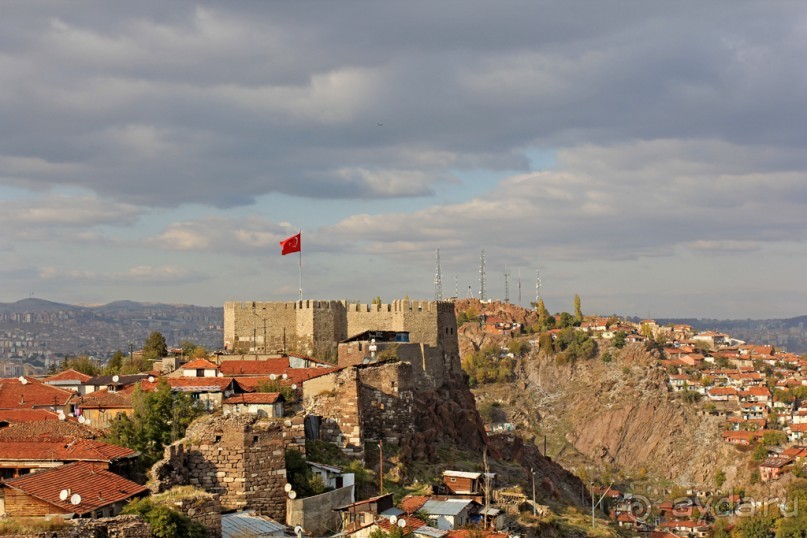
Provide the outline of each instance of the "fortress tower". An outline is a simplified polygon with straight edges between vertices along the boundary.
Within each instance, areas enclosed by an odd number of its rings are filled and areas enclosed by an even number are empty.
[[[412,301],[394,300],[391,304],[358,304],[341,301],[325,301],[307,300],[291,302],[226,302],[224,306],[224,344],[226,349],[249,353],[274,353],[280,351],[296,352],[324,359],[333,359],[339,342],[366,331],[393,331],[408,332],[412,342],[425,344],[437,348],[449,363],[459,363],[459,352],[457,340],[457,326],[453,303],[446,301]]]

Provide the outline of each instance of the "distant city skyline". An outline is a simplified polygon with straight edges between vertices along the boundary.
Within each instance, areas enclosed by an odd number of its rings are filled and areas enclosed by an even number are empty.
[[[801,66],[807,49],[807,4],[729,0],[666,2],[410,2],[168,3],[148,0],[132,4],[18,2],[5,6],[0,31],[0,303],[33,297],[73,304],[99,304],[119,300],[221,306],[226,300],[295,300],[298,288],[296,255],[281,257],[279,241],[302,230],[303,296],[311,299],[433,298],[436,248],[440,250],[444,296],[479,292],[479,251],[486,250],[487,296],[504,299],[506,265],[512,302],[520,271],[524,305],[534,298],[535,271],[540,269],[543,296],[550,311],[572,310],[574,294],[580,294],[584,313],[664,318],[786,318],[807,314],[807,287],[802,276],[807,257],[807,74]]]

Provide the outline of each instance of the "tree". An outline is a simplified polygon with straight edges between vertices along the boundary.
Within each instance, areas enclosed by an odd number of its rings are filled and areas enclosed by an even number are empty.
[[[381,305],[382,303],[382,301],[380,295],[372,299],[371,304],[374,305]]]
[[[154,392],[143,392],[138,385],[133,394],[132,401],[134,412],[132,417],[120,413],[111,423],[107,439],[110,443],[128,447],[141,452],[141,461],[146,467],[161,459],[165,446],[183,437],[187,427],[201,412],[187,393],[172,392],[170,385],[161,377]]]
[[[133,501],[124,508],[122,513],[139,515],[150,525],[152,536],[159,538],[171,538],[180,536],[192,538],[204,538],[208,536],[208,528],[163,504],[157,504],[147,497]]]
[[[761,443],[755,447],[752,457],[754,461],[762,461],[766,459],[768,455],[768,450],[765,444]]]
[[[87,356],[79,356],[77,357],[68,357],[61,363],[61,371],[72,369],[88,375],[95,376],[99,375],[101,371],[99,367]]]
[[[575,294],[574,299],[574,318],[575,324],[579,326],[583,319],[583,315],[581,307],[581,301],[579,295]]]
[[[167,355],[167,345],[164,337],[159,331],[153,331],[146,340],[143,347],[143,355],[147,360],[152,361],[157,360]]]
[[[123,351],[117,350],[113,355],[113,356],[108,362],[104,372],[107,375],[112,375],[119,374],[123,365],[126,355]]]
[[[621,349],[625,346],[626,342],[626,333],[623,331],[617,331],[614,336],[613,340],[613,344],[617,349]]]
[[[555,320],[550,314],[546,308],[542,297],[538,302],[536,309],[538,313],[538,320],[539,330],[542,331],[549,329],[555,326]]]
[[[722,487],[725,482],[726,478],[725,472],[721,469],[719,470],[718,470],[715,476],[715,484],[718,489]]]

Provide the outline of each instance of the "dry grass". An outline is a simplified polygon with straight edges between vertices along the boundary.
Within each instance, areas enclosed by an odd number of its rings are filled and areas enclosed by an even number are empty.
[[[63,528],[68,525],[64,519],[57,517],[51,518],[11,518],[0,521],[0,535],[31,534],[50,531],[55,531]]]

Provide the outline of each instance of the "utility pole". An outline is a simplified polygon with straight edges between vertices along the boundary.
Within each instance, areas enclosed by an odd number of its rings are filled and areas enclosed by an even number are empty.
[[[541,295],[540,291],[541,285],[541,281],[540,274],[538,270],[536,270],[536,301],[536,305],[539,301],[540,303]]]
[[[454,279],[455,283],[454,299],[459,299],[458,290],[458,277],[456,274]]]
[[[536,516],[537,512],[536,505],[535,484],[535,479],[534,468],[531,467],[530,471],[531,473],[532,483],[532,487],[533,515]]]
[[[383,438],[381,438],[378,443],[379,451],[379,478],[380,484],[379,495],[383,495]]]

